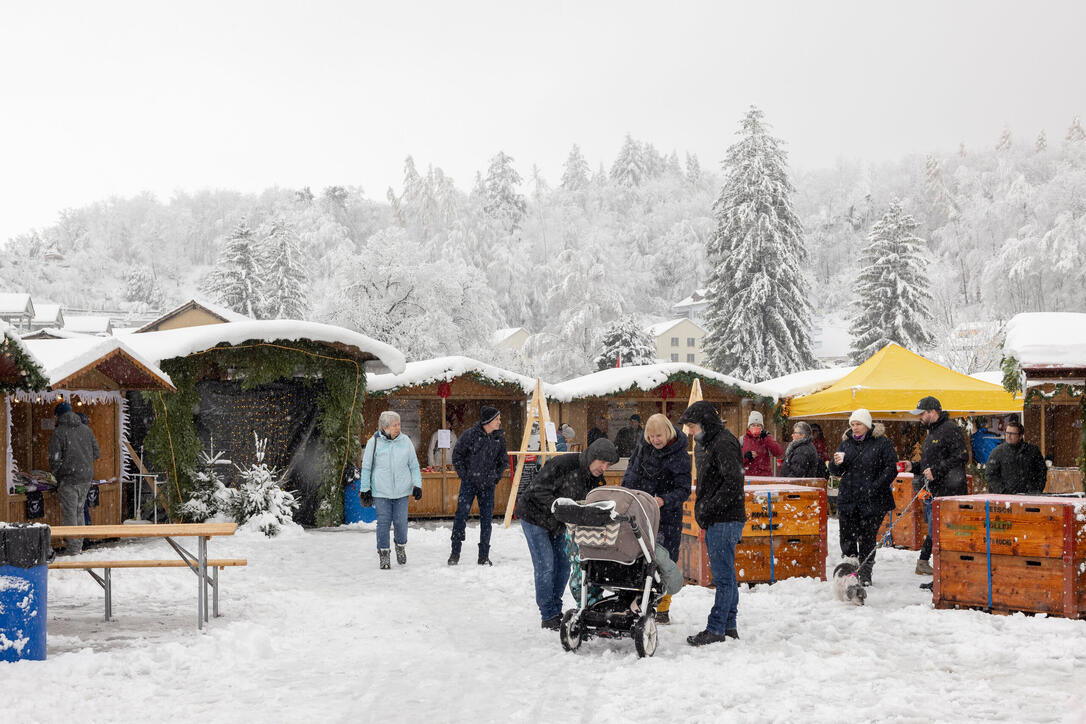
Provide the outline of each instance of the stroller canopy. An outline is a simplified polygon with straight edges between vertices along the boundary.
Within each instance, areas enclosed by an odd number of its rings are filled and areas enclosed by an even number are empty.
[[[632,517],[636,522],[650,555],[654,555],[659,521],[659,508],[654,497],[644,491],[612,486],[597,487],[589,492],[586,498],[586,504],[598,503],[607,501],[614,504],[614,510],[617,515]],[[628,565],[643,557],[642,550],[629,524],[623,522],[619,527],[617,538],[612,545],[579,544],[580,560],[597,560],[612,561]]]

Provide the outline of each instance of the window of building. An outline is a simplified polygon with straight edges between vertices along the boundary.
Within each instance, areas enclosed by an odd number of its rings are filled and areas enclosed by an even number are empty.
[[[676,347],[680,345],[679,337],[671,337],[671,346],[676,346]]]
[[[687,340],[687,347],[695,347],[696,345],[696,339],[693,337],[688,337]]]
[[[679,360],[679,354],[675,353],[671,353],[671,361],[674,362],[678,362]]]
[[[694,363],[695,361],[695,354],[690,353],[686,355],[686,361],[689,363]]]

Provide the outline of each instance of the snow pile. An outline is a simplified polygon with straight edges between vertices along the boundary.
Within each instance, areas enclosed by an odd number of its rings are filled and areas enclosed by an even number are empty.
[[[761,382],[760,386],[771,391],[775,398],[779,399],[815,393],[832,385],[857,368],[853,366],[809,370],[786,375]]]
[[[426,385],[436,382],[449,381],[469,373],[474,373],[493,380],[519,386],[528,396],[534,391],[535,379],[463,356],[448,356],[408,363],[400,374],[367,374],[367,393],[386,392],[400,388]]]
[[[1086,367],[1086,313],[1023,313],[1014,316],[1007,326],[1004,355],[1016,359],[1021,367]]]
[[[708,382],[714,382],[731,387],[737,387],[750,393],[752,397],[776,397],[773,391],[764,385],[751,383],[696,365],[684,363],[659,363],[650,365],[613,368],[582,376],[549,386],[547,396],[560,402],[591,397],[605,396],[621,392],[633,387],[648,392],[667,382],[672,375],[683,373],[696,374]]]

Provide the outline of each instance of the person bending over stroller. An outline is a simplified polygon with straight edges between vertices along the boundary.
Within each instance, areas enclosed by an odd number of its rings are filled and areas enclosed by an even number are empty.
[[[594,441],[584,452],[563,454],[549,459],[518,500],[516,509],[529,549],[533,564],[536,602],[540,612],[542,628],[557,630],[561,624],[562,598],[570,575],[570,564],[567,554],[567,535],[564,525],[556,519],[552,509],[555,500],[563,497],[582,501],[590,490],[603,484],[605,471],[619,459],[615,445],[604,437]]]

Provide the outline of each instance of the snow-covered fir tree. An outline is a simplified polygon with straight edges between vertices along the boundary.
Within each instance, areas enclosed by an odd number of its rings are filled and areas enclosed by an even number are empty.
[[[632,316],[627,315],[609,325],[603,333],[602,344],[602,352],[594,360],[598,371],[619,366],[618,361],[621,357],[621,366],[649,365],[656,362],[656,351],[653,339]]]
[[[1066,134],[1065,139],[1070,143],[1081,143],[1086,141],[1086,130],[1083,129],[1079,117],[1075,116]]]
[[[759,381],[813,367],[810,338],[811,308],[802,269],[808,258],[801,225],[792,208],[791,196],[793,192],[780,140],[769,135],[762,111],[752,106],[741,122],[738,141],[727,150],[723,165],[726,180],[714,205],[716,228],[707,242],[707,252],[712,270],[708,290],[705,348],[709,367],[744,380]]]
[[[230,514],[233,495],[233,490],[227,487],[219,471],[225,452],[215,452],[213,448],[208,451],[201,451],[198,458],[198,467],[190,472],[193,483],[188,499],[180,506],[180,513],[183,519],[190,522],[204,522],[221,513]]]
[[[1044,152],[1047,148],[1047,139],[1046,132],[1042,129],[1039,133],[1036,139],[1035,144],[1035,150],[1038,152]]]
[[[235,311],[255,319],[263,307],[263,301],[260,297],[262,270],[260,266],[260,252],[258,239],[246,222],[241,221],[227,239],[219,255],[214,268],[205,282],[205,291],[217,302]]]
[[[305,319],[309,306],[308,298],[309,276],[298,237],[290,226],[280,219],[269,223],[264,233],[261,253],[263,270],[260,295],[262,302],[261,319]]]
[[[125,300],[144,303],[153,308],[159,308],[164,302],[164,295],[151,271],[143,267],[135,267],[125,274]]]
[[[232,517],[239,524],[258,529],[270,538],[277,535],[284,525],[293,524],[293,512],[299,505],[293,494],[283,489],[279,471],[270,467],[264,462],[267,439],[262,440],[254,431],[254,441],[256,449],[255,462],[247,469],[238,468],[240,479],[230,499],[229,508]]]
[[[627,133],[623,145],[611,168],[610,177],[613,182],[620,186],[630,188],[640,186],[646,176],[646,169],[642,146]]]
[[[565,163],[560,187],[568,191],[576,191],[588,188],[590,168],[582,154],[578,145],[574,144]]]
[[[513,234],[520,228],[526,214],[527,206],[525,197],[517,192],[517,187],[522,183],[522,178],[513,166],[514,159],[500,151],[491,161],[485,183],[485,197],[484,212],[499,224],[506,233]]]
[[[931,315],[928,308],[929,288],[925,272],[928,263],[923,240],[914,235],[918,225],[912,216],[904,213],[900,201],[894,199],[883,217],[873,227],[861,255],[861,270],[856,281],[854,305],[858,311],[848,331],[853,338],[852,351],[853,362],[859,364],[890,342],[914,351],[921,351],[935,342],[929,330]]]

